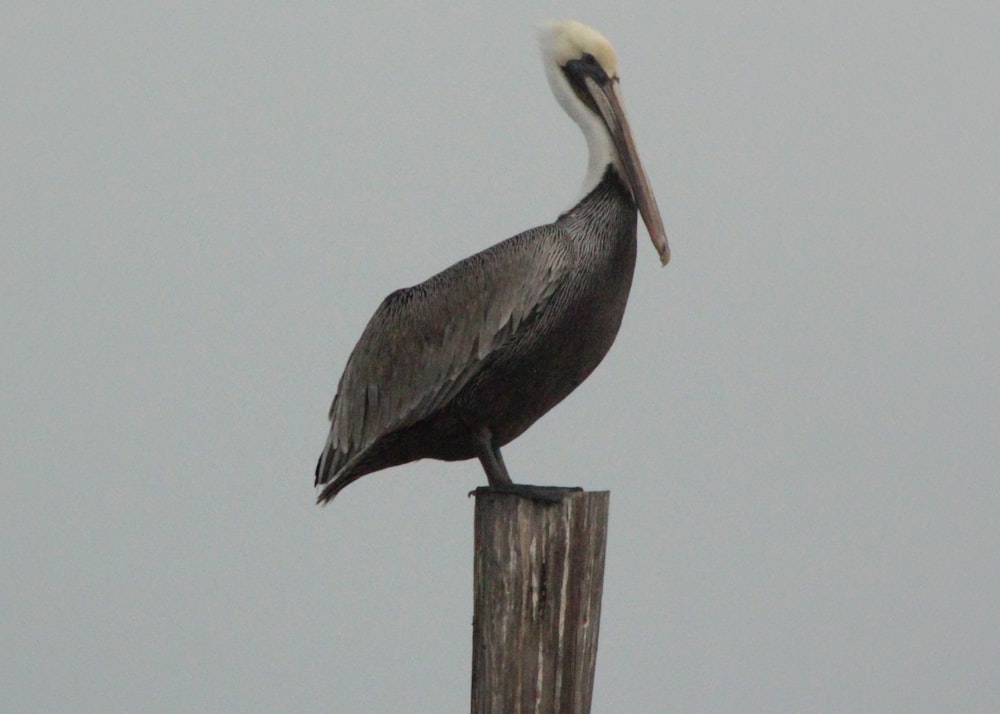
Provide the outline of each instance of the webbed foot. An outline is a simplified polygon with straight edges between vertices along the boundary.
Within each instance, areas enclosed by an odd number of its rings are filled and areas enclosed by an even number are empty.
[[[479,487],[469,492],[468,496],[490,493],[497,493],[514,495],[518,497],[545,503],[561,503],[566,497],[584,490],[580,487],[540,486],[528,484],[515,484],[511,483],[492,486],[485,486]]]

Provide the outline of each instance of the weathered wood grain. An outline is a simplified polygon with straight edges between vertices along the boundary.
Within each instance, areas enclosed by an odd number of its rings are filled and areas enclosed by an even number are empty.
[[[472,714],[584,714],[590,711],[596,661],[603,580],[609,501],[609,492],[580,492],[568,496],[559,503],[549,504],[482,489],[476,493],[475,530]]]

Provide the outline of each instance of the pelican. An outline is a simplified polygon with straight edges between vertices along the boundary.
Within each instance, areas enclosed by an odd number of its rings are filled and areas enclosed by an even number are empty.
[[[599,364],[616,338],[626,305],[636,260],[637,210],[664,265],[670,260],[669,246],[657,205],[635,147],[620,95],[616,53],[608,40],[592,28],[573,20],[548,24],[539,33],[547,79],[558,102],[582,130],[588,144],[589,162],[581,199],[553,223],[525,231],[461,261],[417,285],[388,294],[370,320],[348,360],[329,413],[330,432],[314,473],[319,503],[324,505],[352,482],[369,473],[424,458],[450,461],[479,458],[491,489],[543,500],[559,500],[561,489],[513,483],[499,451],[574,390]]]

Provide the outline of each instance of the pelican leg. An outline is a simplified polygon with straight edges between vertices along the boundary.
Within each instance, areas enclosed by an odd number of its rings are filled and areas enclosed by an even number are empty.
[[[483,427],[475,434],[476,440],[477,455],[486,473],[490,487],[493,488],[513,485],[498,447],[494,447],[492,443],[492,435],[487,428]]]
[[[515,495],[519,497],[547,503],[560,503],[566,496],[583,490],[579,487],[567,487],[541,486],[513,483],[506,468],[499,448],[492,444],[492,435],[487,427],[483,427],[474,434],[477,455],[487,475],[489,486],[476,488],[470,495],[489,492]]]

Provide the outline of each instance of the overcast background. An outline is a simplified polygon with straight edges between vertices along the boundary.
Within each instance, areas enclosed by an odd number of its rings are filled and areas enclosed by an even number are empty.
[[[326,412],[348,354],[380,299],[520,230],[552,220],[575,199],[586,168],[585,143],[550,95],[536,49],[535,23],[571,15],[599,27],[618,48],[623,92],[674,251],[664,270],[642,229],[631,305],[614,349],[589,381],[504,452],[515,478],[611,490],[612,510],[594,712],[997,712],[1000,708],[1000,13],[991,3],[503,3],[7,4],[0,23],[0,359],[0,643],[0,710],[7,712],[467,712],[471,640],[472,489],[485,481],[477,462],[421,462],[363,478],[324,510],[313,506],[313,466],[327,434]]]

